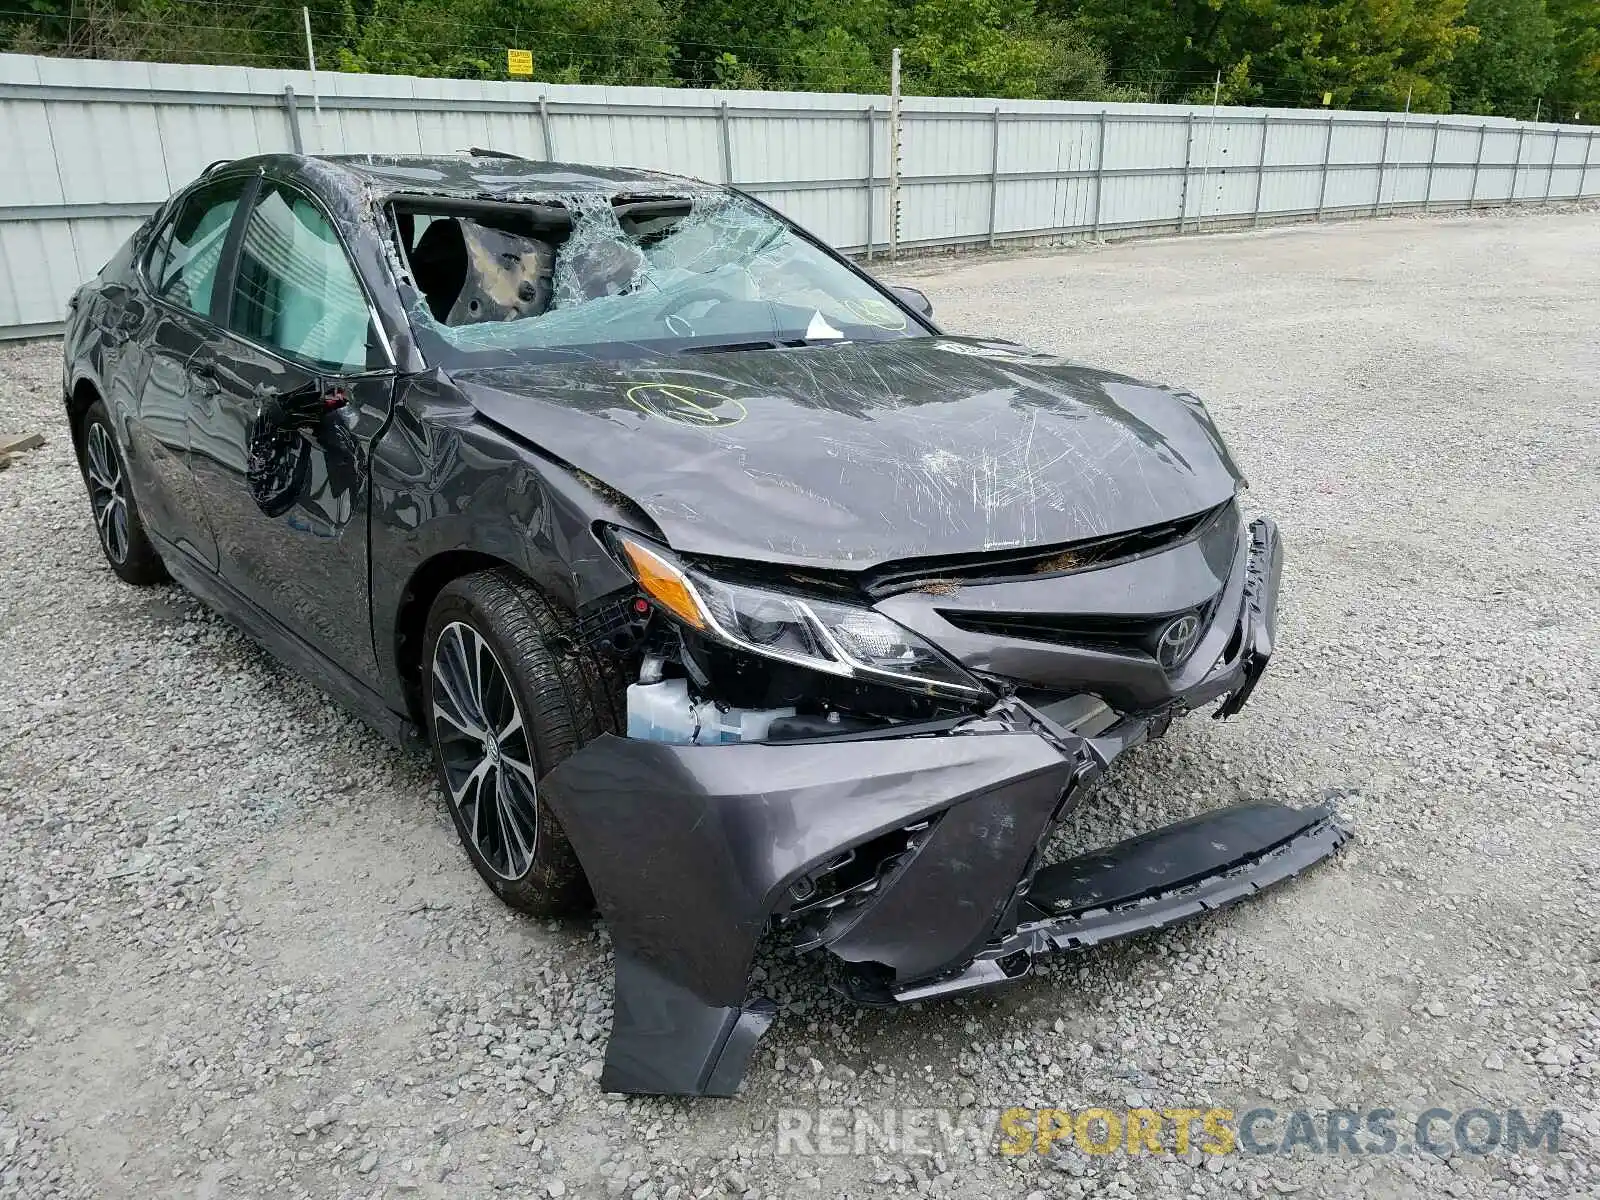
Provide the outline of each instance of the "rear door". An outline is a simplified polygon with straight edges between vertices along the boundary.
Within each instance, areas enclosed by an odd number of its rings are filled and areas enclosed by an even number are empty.
[[[130,431],[130,470],[142,513],[154,531],[209,567],[217,566],[217,546],[205,514],[189,459],[190,409],[205,398],[211,380],[195,367],[206,358],[205,348],[219,336],[211,314],[230,232],[253,175],[234,175],[200,185],[182,199],[154,238],[142,270],[150,303],[127,302],[114,316],[105,336],[119,349],[113,389],[126,388],[126,395],[137,396]]]
[[[217,540],[219,571],[229,584],[352,676],[371,685],[376,679],[368,594],[368,451],[388,417],[393,385],[392,359],[376,326],[369,298],[331,220],[313,196],[286,182],[266,177],[245,216],[224,318],[225,334],[213,352],[202,349],[194,368],[211,382],[202,400],[190,409],[190,445],[195,474]]]

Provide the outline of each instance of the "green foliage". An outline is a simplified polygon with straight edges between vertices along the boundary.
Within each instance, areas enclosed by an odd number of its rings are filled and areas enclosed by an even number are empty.
[[[1463,17],[1467,0],[1171,0],[1087,0],[1069,5],[1074,17],[1110,54],[1113,78],[1142,88],[1158,99],[1211,100],[1220,73],[1225,101],[1316,106],[1329,91],[1336,106],[1401,108],[1410,92],[1414,109],[1445,108],[1449,99],[1447,72],[1456,50],[1474,37]]]
[[[1600,119],[1600,0],[1547,0],[1547,10],[1556,26],[1556,78],[1553,88],[1553,108],[1561,119],[1597,123]]]
[[[1600,119],[1600,0],[312,0],[312,23],[320,64],[333,69],[504,80],[507,47],[531,50],[536,78],[545,81],[884,93],[891,49],[900,45],[907,93],[1026,98],[1125,99],[1320,106],[1326,93],[1335,107],[1444,110],[1591,120]],[[299,4],[289,0],[17,0],[0,11],[0,49],[81,56],[275,66],[302,66],[305,45]]]
[[[831,25],[821,31],[820,37],[807,37],[795,50],[795,72],[805,90],[832,92],[882,93],[888,88],[888,65],[879,53],[882,48],[875,47],[859,33],[838,25]]]
[[[658,0],[449,0],[379,0],[339,58],[341,70],[468,78],[506,78],[506,47],[531,50],[536,77],[550,81],[656,85],[672,83],[672,38],[675,14]]]
[[[276,52],[284,36],[303,36],[299,9],[285,4],[241,9],[237,3],[202,0],[24,0],[23,7],[0,11],[0,49],[18,52],[142,61],[165,61],[266,66],[294,65],[303,60],[303,50],[295,61],[283,61]]]
[[[1062,21],[1040,18],[1031,0],[913,0],[903,60],[907,91],[933,95],[960,95],[1039,99],[1062,98],[1096,99],[1105,97],[1104,61],[1077,29]]]
[[[1539,101],[1548,94],[1556,77],[1556,24],[1550,19],[1544,0],[1469,0],[1465,20],[1478,31],[1474,41],[1457,53],[1449,75],[1452,103],[1469,111],[1527,119],[1539,109]]]

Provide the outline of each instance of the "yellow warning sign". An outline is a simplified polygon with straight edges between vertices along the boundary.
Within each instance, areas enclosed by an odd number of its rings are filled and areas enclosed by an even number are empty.
[[[509,75],[531,77],[533,73],[533,58],[530,50],[522,49],[507,49],[507,70]]]

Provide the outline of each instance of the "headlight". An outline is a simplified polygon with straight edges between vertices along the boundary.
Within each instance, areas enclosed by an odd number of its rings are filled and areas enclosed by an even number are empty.
[[[616,530],[613,539],[643,591],[687,626],[754,654],[845,677],[874,679],[903,687],[965,698],[988,695],[978,682],[923,639],[872,609],[727,582],[680,564],[668,551]]]

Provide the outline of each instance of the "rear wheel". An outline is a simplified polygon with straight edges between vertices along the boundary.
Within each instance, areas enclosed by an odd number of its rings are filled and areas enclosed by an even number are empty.
[[[85,414],[80,462],[102,551],[114,572],[126,582],[142,585],[164,582],[169,578],[157,552],[146,534],[129,486],[128,473],[103,402],[97,400]]]
[[[516,573],[508,569],[478,573],[453,581],[442,590],[430,611],[424,643],[423,706],[438,776],[464,849],[482,878],[509,906],[539,917],[582,910],[593,902],[571,844],[541,795],[537,781],[560,762],[605,729],[616,730],[615,706],[601,665],[574,642],[572,618]]]

